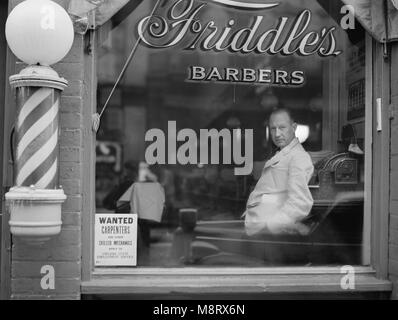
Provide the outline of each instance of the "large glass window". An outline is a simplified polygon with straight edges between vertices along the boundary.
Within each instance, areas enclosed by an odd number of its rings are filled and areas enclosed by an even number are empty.
[[[144,1],[121,22],[106,26],[98,47],[98,111],[102,108],[134,45],[140,41],[129,66],[103,114],[96,145],[96,213],[138,213],[138,267],[228,266],[247,267],[286,265],[308,266],[317,265],[366,264],[364,238],[365,98],[365,34],[360,25],[340,24],[346,14],[341,14],[342,3],[338,1],[293,0],[268,2],[268,8],[259,1],[227,1],[171,0],[161,2],[154,15],[149,16],[157,1]]]

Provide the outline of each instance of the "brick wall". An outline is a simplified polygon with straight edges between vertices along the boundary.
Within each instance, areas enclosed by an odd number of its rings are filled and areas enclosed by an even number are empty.
[[[60,112],[60,184],[64,189],[67,199],[63,205],[62,216],[62,229],[61,234],[55,237],[43,245],[37,247],[28,245],[17,238],[13,238],[11,274],[11,299],[80,299],[81,267],[81,225],[82,203],[82,167],[83,137],[83,118],[82,120],[84,102],[83,98],[84,86],[84,37],[75,33],[75,40],[72,48],[68,55],[59,63],[53,66],[60,76],[68,80],[69,85],[62,94]],[[46,265],[54,267],[55,277],[55,289],[43,290],[41,286],[41,268]],[[58,0],[56,2],[66,7],[68,0]],[[9,1],[12,8],[20,1]],[[17,63],[17,71],[24,67],[21,63]]]
[[[390,187],[390,219],[389,242],[389,272],[391,280],[394,282],[394,287],[393,298],[398,300],[398,72],[397,74],[398,66],[398,45],[393,45],[392,54],[391,74],[392,80],[391,86],[392,104],[394,112],[394,117],[391,121],[391,164]]]

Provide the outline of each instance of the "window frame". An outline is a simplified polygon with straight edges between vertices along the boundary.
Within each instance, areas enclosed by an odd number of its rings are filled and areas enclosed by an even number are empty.
[[[89,129],[84,138],[83,170],[83,193],[82,238],[82,294],[99,293],[138,293],[203,292],[223,293],[236,292],[258,293],[263,292],[309,292],[315,290],[326,292],[342,292],[338,287],[342,276],[340,267],[328,267],[236,268],[113,268],[95,268],[93,260],[94,252],[95,181],[95,133]],[[364,258],[370,260],[370,266],[354,266],[356,273],[361,276],[357,283],[356,292],[362,291],[383,292],[391,291],[392,286],[388,279],[388,201],[383,201],[388,198],[389,178],[388,170],[389,156],[389,129],[386,124],[382,133],[375,131],[374,107],[375,103],[374,95],[382,94],[384,101],[388,101],[389,93],[385,84],[389,79],[388,64],[382,57],[383,48],[366,33],[366,100],[365,167],[364,244],[370,248],[370,256]],[[88,102],[84,115],[84,128],[91,128],[92,114],[96,113],[96,91],[97,87],[96,66],[96,52],[94,49],[91,54],[85,57],[85,76],[87,88],[84,99]],[[96,48],[96,41],[110,31],[109,25],[105,25],[97,30],[90,30],[86,38],[92,48]],[[255,279],[262,281],[262,285],[255,285],[246,279]],[[187,283],[186,276],[192,280],[192,284]],[[148,285],[142,284],[142,277]],[[197,279],[203,280],[199,286]],[[387,111],[382,116],[388,117]],[[166,275],[168,281],[164,281]],[[324,286],[318,286],[322,282]]]

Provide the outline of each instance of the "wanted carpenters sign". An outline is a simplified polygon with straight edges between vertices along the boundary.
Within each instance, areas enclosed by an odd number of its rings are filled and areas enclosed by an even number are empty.
[[[137,262],[137,214],[95,214],[95,266],[136,266]]]

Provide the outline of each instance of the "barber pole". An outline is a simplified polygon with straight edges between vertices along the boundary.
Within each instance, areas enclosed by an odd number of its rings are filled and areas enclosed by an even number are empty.
[[[58,189],[58,161],[59,148],[58,144],[59,130],[59,103],[62,90],[67,86],[67,81],[59,77],[53,69],[42,67],[29,67],[26,74],[21,74],[10,77],[10,85],[16,89],[17,119],[15,127],[16,131],[15,177],[15,185],[18,187],[28,187],[32,186],[39,189]]]
[[[17,89],[17,100],[18,114],[16,126],[16,137],[17,145],[15,158],[16,164],[16,186],[33,186],[40,189],[54,189],[58,188],[58,169],[57,162],[59,150],[58,143],[59,127],[58,120],[60,93],[59,89],[47,87],[34,87],[22,86]]]
[[[11,211],[10,230],[14,235],[25,236],[29,243],[40,244],[60,232],[62,223],[61,218],[61,206],[66,197],[59,184],[58,173],[59,143],[59,114],[61,93],[67,85],[67,81],[59,76],[52,68],[43,66],[29,66],[18,74],[10,77],[10,84],[16,91],[17,118],[15,123],[16,149],[14,156],[15,162],[15,186],[5,195]]]

